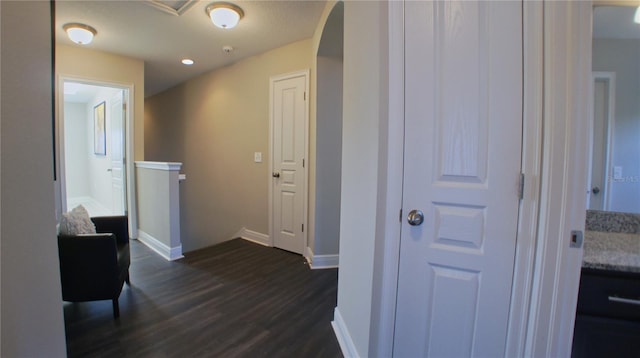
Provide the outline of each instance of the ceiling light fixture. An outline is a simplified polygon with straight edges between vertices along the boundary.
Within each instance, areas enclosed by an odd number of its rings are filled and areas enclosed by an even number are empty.
[[[78,23],[68,23],[63,26],[64,31],[65,31],[72,42],[82,45],[86,45],[92,42],[93,38],[98,32],[92,27],[84,24]]]
[[[634,22],[640,24],[640,5],[636,10],[634,18]]]
[[[214,25],[220,28],[226,29],[230,29],[236,26],[241,18],[244,16],[243,10],[239,7],[233,4],[224,2],[217,2],[211,4],[206,7],[205,11],[210,18]]]
[[[186,58],[181,60],[182,64],[187,65],[189,66],[194,64],[194,61],[191,59]]]

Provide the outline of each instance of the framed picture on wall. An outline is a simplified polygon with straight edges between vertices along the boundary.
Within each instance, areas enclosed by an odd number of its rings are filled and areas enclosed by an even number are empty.
[[[94,155],[106,155],[106,141],[105,108],[106,106],[104,101],[94,107]]]

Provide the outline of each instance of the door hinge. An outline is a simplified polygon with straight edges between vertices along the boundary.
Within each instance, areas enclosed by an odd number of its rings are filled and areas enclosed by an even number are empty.
[[[525,179],[525,175],[524,173],[520,173],[519,185],[518,192],[518,196],[520,200],[522,200],[524,196],[524,189]]]
[[[303,100],[307,101],[306,100],[306,92],[303,92]]]
[[[303,157],[302,162],[302,166],[304,169],[305,165],[305,160]]]
[[[399,215],[399,222],[402,223],[402,214],[403,210],[401,209],[400,208]]]
[[[301,227],[301,231],[304,232],[304,224],[302,224]]]

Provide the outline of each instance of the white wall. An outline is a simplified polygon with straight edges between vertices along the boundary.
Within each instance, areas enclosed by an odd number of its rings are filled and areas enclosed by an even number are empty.
[[[87,134],[88,128],[88,124],[86,110],[86,104],[66,102],[64,105],[64,134],[65,156],[65,168],[66,190],[67,197],[85,197],[90,195],[88,176],[88,138]]]
[[[610,71],[616,73],[615,103],[615,126],[613,136],[613,153],[610,168],[614,166],[621,166],[623,179],[611,181],[610,200],[611,204],[610,209],[612,211],[640,213],[640,54],[640,40],[626,39],[593,39],[593,71]],[[611,179],[611,171],[607,177]]]
[[[78,103],[64,102],[64,141],[66,192],[67,198],[89,197],[105,208],[112,209],[113,196],[111,173],[111,154],[113,150],[111,141],[112,113],[111,106],[116,95],[122,97],[123,90],[109,87],[104,87],[97,92],[95,96],[86,103]],[[94,107],[105,101],[106,155],[95,155],[94,150]]]
[[[388,73],[387,52],[387,4],[383,2],[344,2],[344,69],[343,116],[341,212],[340,221],[340,265],[338,285],[338,305],[336,309],[336,320],[341,319],[348,334],[358,355],[362,357],[369,357],[369,351],[373,284],[375,244],[381,230],[377,225],[378,211],[385,209],[379,206],[383,199],[379,188],[379,166],[385,158],[384,151],[380,151],[380,128],[387,120],[388,87],[386,77]]]
[[[1,357],[66,357],[66,349],[54,213],[52,129],[51,17],[49,1],[0,1],[0,141],[1,145],[0,188],[1,195],[0,218],[1,309],[0,327]]]
[[[122,90],[110,88],[104,88],[92,99],[88,103],[86,107],[86,117],[88,122],[86,134],[88,147],[84,152],[87,153],[88,167],[87,177],[89,178],[90,188],[90,196],[106,208],[112,208],[113,199],[112,194],[112,179],[110,169],[112,164],[111,159],[112,148],[111,145],[111,123],[112,113],[111,106],[115,95],[122,92]],[[94,107],[103,102],[105,103],[106,151],[106,155],[98,155],[94,154],[94,125],[93,121],[94,111]]]

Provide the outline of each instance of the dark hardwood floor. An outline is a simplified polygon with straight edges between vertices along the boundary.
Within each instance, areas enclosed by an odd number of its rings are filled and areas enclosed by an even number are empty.
[[[343,357],[330,324],[336,304],[337,284],[337,269],[323,270],[310,270],[302,256],[254,244],[241,239],[236,239],[215,246],[187,254],[184,259],[168,262],[137,241],[131,241],[131,286],[125,286],[120,297],[120,319],[113,320],[111,301],[64,303],[68,357]]]

